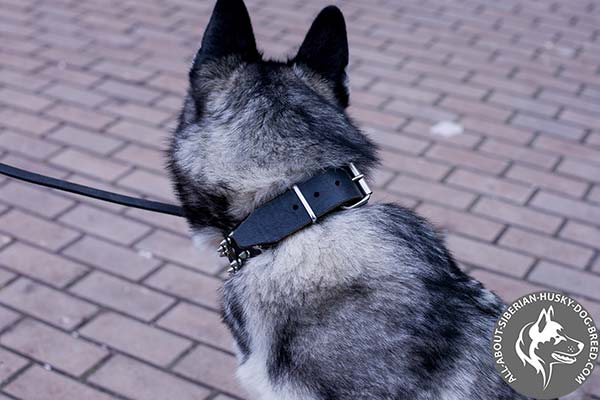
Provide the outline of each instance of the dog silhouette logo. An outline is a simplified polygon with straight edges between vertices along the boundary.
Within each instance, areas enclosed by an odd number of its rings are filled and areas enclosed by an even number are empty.
[[[597,362],[599,343],[598,331],[590,314],[580,303],[570,297],[560,293],[550,292],[537,292],[521,297],[507,307],[498,320],[492,339],[492,351],[496,369],[505,381],[516,391],[528,397],[539,399],[553,399],[564,396],[574,391],[586,382]]]
[[[585,346],[583,342],[568,336],[563,325],[554,319],[554,308],[551,306],[546,309],[542,309],[536,321],[533,321],[525,325],[520,331],[518,339],[515,345],[515,349],[524,366],[528,364],[535,369],[538,374],[541,374],[543,382],[543,389],[546,389],[552,377],[553,368],[557,365],[564,364],[569,365],[573,364],[577,361],[576,357],[581,353]]]

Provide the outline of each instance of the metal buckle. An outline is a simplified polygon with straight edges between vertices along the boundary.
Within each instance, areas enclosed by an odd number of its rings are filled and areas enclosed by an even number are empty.
[[[313,224],[317,222],[317,217],[310,205],[301,191],[297,185],[294,185],[292,188],[309,216],[310,217]]]
[[[240,270],[243,265],[244,260],[250,256],[250,251],[246,250],[242,251],[238,253],[238,250],[229,236],[220,242],[219,246],[218,251],[220,257],[227,257],[230,262],[230,268],[227,272],[234,273]]]
[[[373,192],[367,184],[363,174],[357,169],[354,163],[350,163],[349,168],[352,175],[352,181],[357,183],[364,196],[362,199],[351,205],[347,206],[342,206],[343,209],[353,209],[362,206],[368,202]]]

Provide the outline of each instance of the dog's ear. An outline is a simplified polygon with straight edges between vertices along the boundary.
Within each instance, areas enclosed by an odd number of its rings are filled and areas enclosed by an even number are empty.
[[[250,18],[246,7],[243,0],[218,0],[216,4],[204,34],[202,41],[201,47],[195,57],[190,75],[193,77],[194,73],[205,61],[217,59],[232,55],[238,56],[244,61],[252,62],[260,59],[260,54],[257,49]]]
[[[345,21],[342,12],[335,6],[328,6],[321,11],[312,24],[296,56],[293,61],[305,65],[333,83],[335,94],[343,107],[347,107],[349,94],[347,83],[346,69],[349,59],[348,44]]]
[[[553,307],[551,306],[547,309],[542,309],[537,321],[536,320],[536,325],[539,332],[541,333],[549,322],[550,322],[552,317],[554,313]]]

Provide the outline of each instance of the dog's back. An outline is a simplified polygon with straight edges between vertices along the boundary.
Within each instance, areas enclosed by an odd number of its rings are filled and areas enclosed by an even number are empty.
[[[503,308],[499,299],[460,271],[451,259],[434,230],[411,212],[394,205],[373,205],[335,215],[289,238],[267,257],[253,260],[225,284],[226,321],[236,334],[238,342],[244,343],[239,374],[246,387],[257,388],[261,399],[520,399],[496,374],[490,354],[490,340],[493,325]]]
[[[224,289],[224,318],[239,345],[240,378],[258,399],[316,400],[343,399],[520,399],[495,372],[490,351],[491,330],[503,304],[457,268],[438,235],[429,225],[409,211],[393,205],[370,205],[332,214],[247,261],[243,269],[229,278]],[[215,233],[223,237],[254,209],[305,179],[329,168],[342,168],[353,162],[366,175],[376,164],[375,145],[354,126],[344,111],[348,103],[346,72],[348,51],[344,19],[336,7],[328,7],[317,17],[297,55],[287,62],[264,61],[257,50],[248,15],[241,0],[219,0],[190,73],[190,91],[169,151],[169,166],[176,189],[192,229],[199,234]]]

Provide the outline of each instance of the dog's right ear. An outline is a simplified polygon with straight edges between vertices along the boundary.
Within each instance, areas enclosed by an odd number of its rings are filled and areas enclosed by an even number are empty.
[[[293,62],[305,65],[333,83],[335,96],[344,108],[348,105],[349,92],[347,78],[345,70],[349,61],[349,55],[347,35],[345,21],[342,12],[335,6],[328,6],[321,11],[312,24]]]
[[[193,63],[190,73],[190,78],[194,78],[195,74],[204,62],[230,56],[236,56],[240,57],[242,61],[252,62],[260,59],[260,54],[257,49],[250,18],[243,0],[217,0],[217,1],[203,37],[201,47],[195,57]]]

